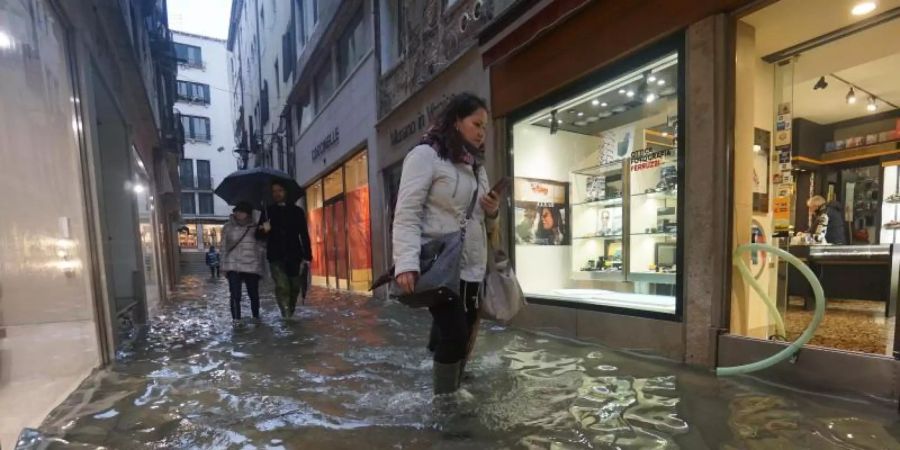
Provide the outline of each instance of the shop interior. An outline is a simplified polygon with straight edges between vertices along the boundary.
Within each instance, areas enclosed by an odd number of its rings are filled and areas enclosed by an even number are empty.
[[[528,297],[675,314],[678,246],[678,54],[672,53],[529,116],[513,125],[514,223],[516,271]]]
[[[372,281],[371,234],[367,152],[363,150],[351,158],[344,164],[306,188],[306,207],[313,257],[311,268],[312,285],[366,293]]]
[[[897,289],[891,255],[900,231],[898,169],[900,161],[900,29],[900,1],[845,1],[781,0],[739,19],[736,40],[735,189],[735,245],[752,242],[772,244],[788,251],[810,266],[824,288],[827,314],[809,345],[881,355],[893,354]],[[794,340],[803,332],[813,316],[814,300],[812,289],[799,272],[773,256],[752,252],[747,262],[756,281],[763,285],[776,308],[769,308],[746,279],[734,270],[731,332],[761,339]]]

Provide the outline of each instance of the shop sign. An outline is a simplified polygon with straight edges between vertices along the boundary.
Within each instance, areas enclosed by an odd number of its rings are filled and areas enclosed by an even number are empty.
[[[790,198],[786,196],[779,196],[774,199],[773,207],[774,219],[774,227],[776,231],[788,231],[790,227]]]
[[[674,156],[674,149],[669,148],[661,149],[646,148],[632,152],[631,157],[631,170],[635,172],[658,167],[662,165],[664,159],[670,158]]]
[[[339,141],[340,134],[339,133],[339,128],[335,127],[324,139],[313,148],[312,155],[313,162],[323,156],[326,152],[333,148]]]
[[[390,133],[391,145],[396,146],[404,142],[412,136],[422,134],[427,127],[431,124],[434,118],[449,102],[452,97],[457,94],[444,94],[441,98],[426,105],[423,111],[414,119],[400,127],[393,129]]]

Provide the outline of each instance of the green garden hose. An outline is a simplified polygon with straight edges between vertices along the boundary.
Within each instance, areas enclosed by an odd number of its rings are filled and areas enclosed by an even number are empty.
[[[741,258],[746,253],[752,251],[764,251],[776,255],[796,267],[811,285],[815,299],[815,310],[812,320],[799,338],[788,346],[772,356],[756,362],[738,366],[717,368],[715,373],[719,376],[729,376],[745,374],[765,369],[793,356],[804,345],[813,337],[824,316],[825,310],[825,301],[824,292],[821,284],[812,271],[803,262],[784,250],[765,244],[745,244],[736,250],[734,256],[734,264],[738,266],[740,273],[751,285],[769,307],[770,313],[775,310],[776,326],[782,327],[779,333],[783,333],[783,321],[774,304],[765,291],[755,281]]]

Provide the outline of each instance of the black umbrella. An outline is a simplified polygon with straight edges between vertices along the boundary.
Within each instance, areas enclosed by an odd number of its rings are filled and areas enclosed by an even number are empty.
[[[247,202],[259,209],[264,210],[264,205],[274,203],[271,194],[271,186],[273,182],[278,181],[283,185],[286,191],[288,203],[294,203],[302,196],[303,190],[291,176],[281,171],[269,168],[254,168],[234,172],[228,175],[218,186],[214,193],[231,205],[236,205],[241,202]]]

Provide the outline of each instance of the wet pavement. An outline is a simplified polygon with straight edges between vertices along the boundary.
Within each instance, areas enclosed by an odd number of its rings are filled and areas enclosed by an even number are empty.
[[[432,404],[430,355],[424,347],[430,316],[391,302],[315,289],[296,322],[281,321],[269,285],[263,285],[263,323],[232,326],[228,311],[226,282],[186,276],[175,300],[159,309],[147,337],[121,353],[116,364],[93,375],[45,420],[20,448],[207,449],[667,449],[900,449],[900,416],[888,405],[787,390],[744,378],[719,380],[708,373],[592,345],[483,324],[465,389],[472,394],[455,415],[434,417]]]

